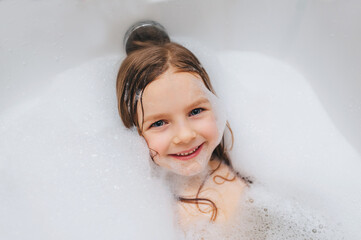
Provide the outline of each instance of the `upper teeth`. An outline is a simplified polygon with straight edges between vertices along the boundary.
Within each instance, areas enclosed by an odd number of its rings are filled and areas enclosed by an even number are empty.
[[[178,156],[184,156],[189,155],[195,152],[199,147],[200,146],[197,147],[193,150],[189,152],[185,153],[175,154]]]

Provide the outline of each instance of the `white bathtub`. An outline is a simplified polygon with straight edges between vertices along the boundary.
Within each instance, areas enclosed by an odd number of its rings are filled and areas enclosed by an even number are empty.
[[[122,41],[124,33],[130,24],[141,19],[153,19],[159,21],[168,29],[171,36],[187,36],[205,43],[215,49],[228,49],[260,52],[288,62],[301,72],[310,82],[333,121],[348,140],[360,153],[361,149],[361,126],[359,122],[361,118],[361,40],[360,21],[361,3],[356,0],[302,0],[220,1],[216,0],[198,1],[79,1],[17,1],[1,0],[0,5],[0,84],[0,111],[3,111],[45,87],[52,76],[68,68],[95,57],[122,51]]]
[[[196,42],[203,43],[209,48],[217,51],[230,50],[261,53],[278,59],[294,67],[308,80],[335,125],[357,152],[361,153],[361,83],[360,79],[361,73],[361,3],[356,0],[342,0],[337,1],[327,0],[299,0],[221,1],[217,0],[191,1],[94,1],[59,1],[24,1],[0,0],[0,115],[9,113],[17,106],[47,91],[55,81],[54,77],[70,68],[76,67],[90,60],[103,56],[122,53],[123,39],[124,33],[130,25],[139,20],[150,19],[158,21],[167,28],[171,37],[192,39]],[[10,163],[0,162],[0,170],[5,172]],[[12,236],[16,236],[16,225],[11,231]],[[11,182],[3,190],[11,189]],[[58,235],[59,239],[68,235]],[[30,226],[26,231],[32,232]],[[98,213],[101,219],[103,213]]]

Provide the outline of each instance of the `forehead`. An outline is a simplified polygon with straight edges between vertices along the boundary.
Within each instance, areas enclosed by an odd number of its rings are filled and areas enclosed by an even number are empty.
[[[179,109],[185,105],[190,104],[196,100],[202,97],[206,97],[206,92],[207,90],[202,80],[198,75],[187,72],[176,72],[171,68],[161,75],[155,80],[148,85],[143,92],[142,99],[144,111],[144,115],[157,113],[162,111],[175,110]]]

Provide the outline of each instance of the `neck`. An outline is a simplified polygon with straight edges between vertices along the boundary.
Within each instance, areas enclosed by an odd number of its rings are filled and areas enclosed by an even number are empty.
[[[203,183],[206,181],[213,169],[215,169],[214,165],[215,165],[213,160],[213,163],[210,161],[206,168],[203,171],[196,175],[192,176],[185,176],[176,174],[169,172],[164,173],[164,179],[172,193],[176,196],[187,197],[191,196],[195,196]]]

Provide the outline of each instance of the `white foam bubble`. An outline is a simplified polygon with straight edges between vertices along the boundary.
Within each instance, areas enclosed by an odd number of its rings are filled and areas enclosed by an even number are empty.
[[[63,73],[56,78],[55,83],[49,91],[33,104],[20,105],[15,113],[10,113],[1,119],[2,127],[1,149],[1,223],[2,229],[0,234],[2,239],[23,239],[30,236],[34,239],[120,239],[143,239],[149,236],[159,239],[171,239],[173,235],[170,210],[171,202],[170,196],[158,179],[151,178],[148,160],[149,156],[144,141],[135,133],[123,127],[117,114],[115,94],[115,77],[120,57],[109,57],[91,62]]]
[[[35,97],[32,102],[23,103],[3,114],[0,120],[1,137],[0,142],[0,217],[0,224],[4,230],[0,234],[2,239],[23,239],[30,235],[37,239],[72,239],[76,238],[97,239],[142,239],[146,238],[163,239],[183,238],[181,233],[174,231],[172,204],[173,199],[162,182],[152,176],[151,164],[145,142],[134,131],[124,129],[117,113],[115,90],[115,78],[120,56],[97,59],[63,73],[54,79],[54,84],[44,95]],[[187,239],[196,239],[211,233],[218,239],[243,239],[249,239],[251,234],[253,239],[331,239],[333,220],[345,231],[345,239],[356,239],[359,232],[359,203],[361,199],[359,189],[360,158],[333,125],[306,80],[293,68],[275,59],[252,53],[228,52],[220,54],[219,65],[209,64],[206,68],[225,70],[218,74],[223,78],[214,78],[217,92],[225,104],[231,126],[235,134],[235,145],[232,155],[233,165],[244,175],[249,175],[266,186],[267,190],[252,186],[245,198],[239,221],[226,228],[211,224],[201,231],[188,232]],[[248,203],[249,197],[254,199],[253,204]],[[265,207],[269,213],[266,217]]]
[[[304,207],[296,201],[281,197],[269,192],[260,185],[254,184],[246,192],[241,201],[242,207],[233,222],[226,226],[219,225],[207,222],[195,224],[182,235],[186,239],[209,239],[246,240],[250,239],[259,240],[266,240],[293,239],[297,240],[312,239],[343,239],[343,234],[336,225],[327,221],[323,216],[316,214],[314,210],[308,209]]]
[[[361,168],[360,157],[337,129],[327,114],[308,82],[296,69],[281,61],[258,53],[230,51],[220,53],[220,62],[223,70],[223,79],[232,79],[224,82],[219,87],[220,96],[227,103],[229,120],[235,134],[235,145],[231,155],[234,165],[245,175],[250,175],[273,191],[286,197],[296,198],[301,203],[321,212],[329,218],[341,224],[348,239],[357,239],[360,223],[354,220],[360,218],[360,211],[354,211],[359,208],[358,203],[361,199],[361,194],[359,190],[359,184],[361,180],[358,174]]]

